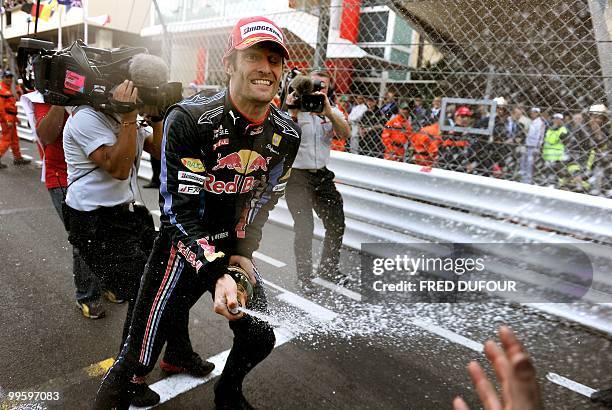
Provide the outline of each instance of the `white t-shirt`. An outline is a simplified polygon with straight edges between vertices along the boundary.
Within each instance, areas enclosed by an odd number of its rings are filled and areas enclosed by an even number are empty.
[[[320,169],[327,166],[330,157],[331,143],[333,135],[333,126],[331,122],[327,117],[307,112],[299,112],[297,118],[302,131],[300,145],[298,152],[293,164],[293,168],[300,169]],[[344,115],[336,106],[332,106],[332,112],[339,118],[344,119]]]
[[[355,124],[360,122],[364,114],[368,109],[367,105],[365,104],[360,104],[353,107],[348,117],[349,122],[355,123]]]
[[[33,103],[45,103],[42,94],[38,91],[34,91],[29,93],[28,93],[21,96],[20,100],[19,100],[23,107],[30,127],[31,132],[35,139],[37,143],[40,147],[44,147],[38,136],[36,132],[36,121],[35,119]],[[44,148],[42,152],[43,156],[42,161],[41,178],[41,182],[45,182],[45,176],[46,174],[45,169],[44,152]]]
[[[103,207],[109,207],[134,202],[138,191],[137,176],[145,138],[151,133],[144,128],[139,128],[137,134],[137,155],[129,178],[125,180],[120,180],[113,177],[101,168],[95,170],[86,175],[85,174],[95,168],[96,164],[89,158],[90,154],[103,145],[111,146],[115,144],[120,130],[120,120],[112,116],[99,112],[88,106],[81,106],[76,108],[74,114],[70,116],[64,128],[63,139],[63,145],[68,171],[68,184],[72,184],[67,191],[66,202],[71,208],[82,211],[90,211]]]

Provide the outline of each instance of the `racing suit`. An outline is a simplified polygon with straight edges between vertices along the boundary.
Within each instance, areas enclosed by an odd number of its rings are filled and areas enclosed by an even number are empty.
[[[133,375],[143,376],[152,369],[168,336],[169,323],[185,314],[204,292],[209,291],[214,295],[216,281],[226,273],[230,255],[239,255],[249,258],[258,247],[269,212],[283,194],[300,141],[300,129],[287,115],[271,105],[264,122],[252,123],[234,107],[227,92],[223,91],[211,97],[197,94],[172,107],[166,117],[162,144],[160,202],[161,226],[145,271],[134,312],[128,340],[114,366],[109,370],[98,393],[96,405],[109,398],[116,400],[117,388],[126,389],[126,380]],[[234,333],[234,342],[218,385],[225,392],[240,391],[245,375],[270,353],[276,341],[271,325],[246,315],[228,324]],[[257,280],[253,295],[246,307],[265,310],[267,305],[262,280],[256,271]]]
[[[10,145],[14,159],[18,160],[22,158],[20,150],[19,139],[16,128],[18,119],[17,118],[17,114],[16,99],[12,92],[10,87],[3,83],[0,86],[0,120],[2,131],[2,136],[0,140],[0,157],[2,157],[7,151]]]
[[[406,145],[412,132],[412,128],[409,118],[404,118],[401,114],[397,114],[386,123],[381,137],[385,150],[384,158],[390,160],[404,162],[405,156]]]

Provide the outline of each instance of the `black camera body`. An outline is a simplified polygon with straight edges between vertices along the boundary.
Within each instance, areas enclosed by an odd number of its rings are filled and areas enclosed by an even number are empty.
[[[319,94],[305,94],[298,97],[298,102],[300,102],[300,110],[308,112],[321,113],[324,109],[324,96]],[[323,88],[322,81],[318,80],[313,80],[313,92],[318,92]]]
[[[285,80],[286,87],[283,87],[283,94],[280,100],[285,101],[287,95],[293,93],[295,98],[294,103],[290,105],[286,103],[286,108],[293,109],[299,109],[305,112],[321,113],[324,109],[324,96],[319,94],[313,94],[320,91],[324,88],[323,82],[319,80],[313,80],[309,77],[304,75],[298,70],[294,68],[288,74]]]
[[[45,102],[53,105],[68,106],[89,105],[101,111],[115,113],[123,113],[132,111],[139,105],[149,105],[156,106],[162,115],[170,105],[182,100],[182,84],[178,82],[169,82],[156,87],[138,87],[139,104],[123,103],[113,100],[111,91],[114,87],[129,78],[129,63],[134,55],[148,52],[145,48],[134,47],[111,50],[89,47],[79,40],[63,50],[56,50],[53,43],[35,39],[25,38],[20,41],[18,52],[18,63],[20,75],[27,89],[37,89],[43,96]]]

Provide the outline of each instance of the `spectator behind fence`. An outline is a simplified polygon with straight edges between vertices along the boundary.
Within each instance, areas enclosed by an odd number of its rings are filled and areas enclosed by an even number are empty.
[[[471,163],[473,138],[467,131],[452,131],[447,133],[444,137],[441,150],[444,156],[444,161],[445,169],[451,170],[459,172],[471,171],[472,167]],[[473,112],[466,106],[459,106],[454,113],[454,126],[457,127],[467,128],[471,126],[472,122]]]
[[[529,184],[533,183],[533,174],[535,161],[542,145],[546,127],[544,121],[541,117],[541,111],[539,107],[534,107],[530,110],[531,120],[532,120],[525,140],[524,150],[522,154],[520,168],[521,178],[521,182]]]
[[[399,113],[390,119],[386,124],[381,136],[383,144],[385,148],[384,158],[389,160],[405,162],[406,156],[406,148],[412,131],[412,127],[410,121],[410,106],[408,102],[402,102],[400,105],[400,109]]]
[[[443,136],[440,130],[439,121],[421,128],[418,132],[413,132],[410,137],[412,156],[412,162],[416,164],[431,167],[436,166],[438,160],[445,169],[462,171],[468,154],[466,150],[468,149],[470,144],[468,140],[465,132],[458,132],[454,131],[446,132]],[[471,123],[472,112],[467,106],[461,106],[454,113],[455,119],[448,119],[448,124],[463,127],[468,127]]]
[[[508,145],[507,150],[509,154],[505,160],[505,172],[504,179],[518,180],[520,173],[520,159],[524,150],[523,146],[525,139],[527,129],[524,127],[522,119],[524,115],[522,108],[519,106],[514,106],[507,121],[507,136],[505,143]]]
[[[11,71],[5,70],[3,74],[2,82],[0,86],[0,120],[2,131],[2,137],[0,140],[0,170],[7,167],[1,160],[3,155],[7,152],[10,146],[13,156],[13,164],[18,166],[30,164],[31,160],[24,158],[20,152],[19,138],[17,134],[17,124],[18,120],[17,115],[16,98],[11,89],[14,77]]]
[[[521,129],[525,135],[529,129],[531,124],[531,118],[526,115],[524,107],[522,105],[518,105],[515,107],[518,111],[519,112],[518,121],[519,125],[520,123]]]
[[[411,159],[412,163],[426,167],[435,167],[437,162],[439,150],[442,143],[442,139],[439,128],[439,124],[437,122],[422,128],[417,132],[413,132],[410,137]]]
[[[395,115],[398,113],[399,107],[395,98],[395,94],[392,92],[387,92],[380,111],[387,119],[391,119]]]
[[[612,181],[610,177],[611,163],[609,131],[610,127],[607,115],[607,108],[602,104],[594,104],[589,109],[589,116],[587,124],[579,128],[576,123],[570,128],[571,132],[566,146],[567,162],[559,180],[559,186],[573,191],[608,197],[612,196]]]
[[[541,156],[543,163],[542,176],[544,179],[543,183],[547,185],[557,186],[559,182],[558,180],[566,157],[566,150],[565,146],[568,136],[568,129],[563,125],[564,119],[563,113],[555,113],[552,118],[552,124],[546,131],[542,148]]]
[[[507,103],[504,97],[497,97],[493,101],[497,103],[496,114],[494,120],[493,130],[490,137],[482,136],[474,137],[471,144],[470,155],[470,164],[474,173],[484,176],[499,178],[508,178],[508,172],[506,163],[512,161],[512,149],[508,141],[506,124],[509,116],[507,108]],[[476,128],[487,129],[490,119],[490,114],[483,105],[479,109],[481,116],[477,123]]]
[[[349,114],[348,119],[351,130],[350,148],[351,152],[358,152],[359,143],[360,123],[362,119],[364,114],[368,109],[363,96],[360,95],[356,97],[356,104],[352,108]]]
[[[350,109],[350,105],[348,101],[348,96],[345,95],[340,97],[336,96],[332,94],[332,104],[336,106],[343,115],[343,117],[348,124],[348,118]],[[331,148],[332,150],[344,152],[346,149],[348,138],[342,136],[335,132],[334,131],[331,143]]]
[[[513,144],[519,144],[524,140],[525,136],[525,129],[521,121],[521,117],[523,116],[523,112],[521,108],[517,106],[512,108],[509,116],[507,117],[505,125],[506,125],[506,142]]]
[[[433,99],[431,106],[426,112],[425,119],[426,117],[426,124],[424,125],[432,124],[438,121],[440,115],[441,109],[442,99],[443,98],[438,96]]]
[[[487,148],[480,151],[479,156],[484,166],[485,175],[511,180],[516,163],[514,150],[516,147],[515,142],[520,138],[521,132],[520,124],[517,122],[521,111],[515,110],[511,113],[509,110],[507,101],[502,97],[498,97],[493,100],[497,103],[497,107],[492,136],[489,142],[482,144],[481,148]]]
[[[421,96],[416,96],[414,100],[410,115],[410,119],[413,131],[417,131],[425,125],[427,124],[427,112],[423,104],[423,100]]]
[[[380,112],[379,108],[376,104],[376,99],[372,96],[366,97],[367,108],[362,117],[359,128],[359,154],[379,158],[383,158],[384,146],[382,143],[381,135],[386,121],[384,116]]]

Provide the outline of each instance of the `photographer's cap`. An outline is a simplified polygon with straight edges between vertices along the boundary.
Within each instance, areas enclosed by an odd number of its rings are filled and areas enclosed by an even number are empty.
[[[233,28],[231,33],[228,39],[228,43],[224,54],[223,59],[227,58],[235,50],[244,50],[258,43],[266,41],[273,42],[279,45],[283,51],[283,55],[287,60],[289,57],[289,53],[285,43],[285,38],[281,29],[273,21],[261,16],[257,16],[240,19]]]

